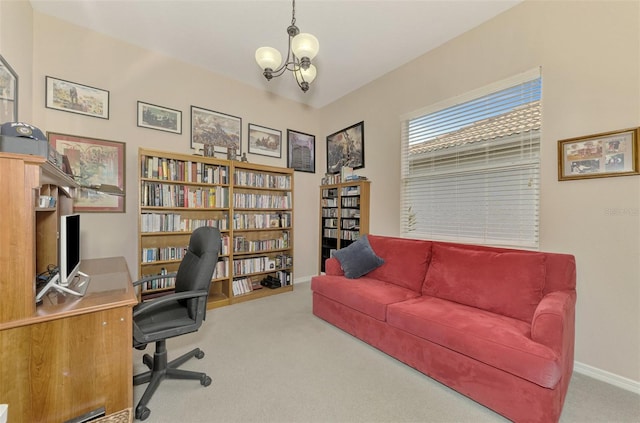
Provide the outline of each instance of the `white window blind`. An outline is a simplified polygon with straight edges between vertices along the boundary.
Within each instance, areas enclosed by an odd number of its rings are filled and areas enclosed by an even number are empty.
[[[402,123],[402,172],[401,231],[403,236],[418,238],[531,248],[538,248],[539,202],[539,156],[541,121],[541,82],[540,69],[532,71],[404,117]]]

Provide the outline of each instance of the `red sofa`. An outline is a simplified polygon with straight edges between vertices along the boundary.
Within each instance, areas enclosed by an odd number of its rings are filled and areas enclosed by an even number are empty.
[[[574,256],[569,255],[369,235],[368,240],[375,254],[384,260],[384,264],[360,278],[347,279],[337,258],[329,258],[325,264],[326,274],[312,277],[313,313],[319,317],[515,422],[555,422],[559,419],[572,372],[574,355],[575,283],[576,277]]]

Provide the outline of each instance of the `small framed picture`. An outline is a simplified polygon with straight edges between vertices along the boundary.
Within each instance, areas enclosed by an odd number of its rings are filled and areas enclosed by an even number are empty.
[[[342,167],[349,167],[353,169],[357,169],[364,168],[364,121],[363,121],[327,136],[327,174],[333,174],[340,173]]]
[[[315,136],[297,131],[287,129],[288,149],[288,155],[287,166],[294,169],[296,171],[315,173]]]
[[[46,95],[45,106],[52,109],[81,114],[98,118],[109,119],[109,91],[48,76],[45,77],[46,87]]]
[[[256,125],[251,123],[248,125],[249,133],[248,153],[280,158],[281,156],[281,146],[282,142],[281,138],[282,134],[281,131]]]
[[[137,125],[141,127],[169,132],[178,134],[182,134],[182,113],[181,111],[139,101],[138,102],[137,114],[138,116]]]
[[[18,77],[16,73],[0,54],[0,123],[17,121],[18,111]]]
[[[229,148],[235,149],[238,155],[241,154],[241,134],[242,118],[194,106],[191,106],[191,148],[197,151],[204,150],[204,144],[214,145],[214,151],[227,153]]]
[[[640,174],[640,159],[638,155],[640,144],[640,127],[566,139],[558,141],[558,177],[560,181],[568,180],[617,176],[636,175]]]

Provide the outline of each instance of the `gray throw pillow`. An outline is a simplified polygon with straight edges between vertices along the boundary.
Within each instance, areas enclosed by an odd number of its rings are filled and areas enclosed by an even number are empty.
[[[346,277],[350,279],[358,278],[368,273],[384,264],[384,260],[376,255],[371,247],[366,234],[345,248],[334,251],[333,255],[340,263]]]

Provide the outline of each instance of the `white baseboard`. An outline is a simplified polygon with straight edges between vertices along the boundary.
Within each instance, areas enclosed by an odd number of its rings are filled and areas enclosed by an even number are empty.
[[[578,362],[574,362],[574,371],[604,382],[640,395],[640,382],[620,376],[586,364]]]

